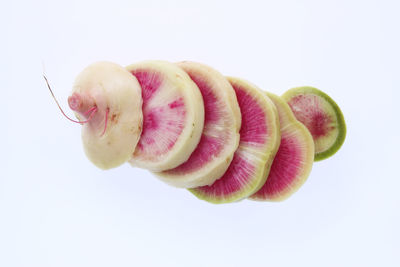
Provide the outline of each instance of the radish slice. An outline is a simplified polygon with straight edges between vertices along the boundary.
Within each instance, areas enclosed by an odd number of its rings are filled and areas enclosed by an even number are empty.
[[[241,116],[235,93],[232,87],[225,77],[215,70],[203,64],[192,62],[182,62],[177,64],[190,75],[192,80],[196,83],[202,94],[205,108],[205,116],[204,129],[199,143],[197,147],[186,162],[173,169],[158,173],[155,173],[160,179],[175,187],[190,188],[212,184],[216,180],[222,176],[229,166],[232,160],[234,153],[238,146],[240,137],[239,133],[241,122]]]
[[[301,87],[293,88],[284,93],[282,97],[289,105],[297,119],[307,127],[313,137],[315,148],[315,155],[314,160],[317,161],[323,160],[331,156],[337,152],[344,143],[346,135],[346,124],[342,113],[339,107],[334,100],[325,93],[316,88],[307,86]]]
[[[158,172],[174,168],[186,161],[199,143],[204,123],[204,109],[202,96],[197,86],[183,70],[172,63],[160,61],[149,61],[131,65],[126,68],[137,78],[142,88],[143,102],[143,114],[144,118],[142,134],[137,147],[130,162],[134,166],[135,166]]]

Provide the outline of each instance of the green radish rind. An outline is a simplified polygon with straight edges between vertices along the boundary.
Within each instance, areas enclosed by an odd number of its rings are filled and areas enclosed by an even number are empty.
[[[336,119],[337,124],[338,134],[334,143],[327,149],[321,152],[316,152],[314,157],[314,161],[320,161],[328,158],[335,154],[339,150],[343,144],[345,140],[347,130],[343,114],[341,110],[334,100],[329,96],[325,93],[318,89],[310,86],[305,86],[301,87],[297,87],[290,89],[283,94],[282,97],[285,101],[289,103],[290,99],[295,96],[303,94],[310,94],[315,95],[324,99],[331,106],[335,113]]]

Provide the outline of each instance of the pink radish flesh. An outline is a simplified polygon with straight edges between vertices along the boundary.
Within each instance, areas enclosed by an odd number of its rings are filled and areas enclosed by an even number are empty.
[[[307,127],[314,139],[319,139],[317,138],[323,137],[330,133],[334,128],[332,125],[333,120],[322,107],[321,98],[315,95],[299,95],[290,99],[288,103],[291,108],[297,119],[301,122]]]
[[[311,135],[305,126],[296,120],[288,104],[282,98],[271,93],[266,93],[277,109],[280,122],[281,139],[279,148],[272,163],[268,177],[264,185],[254,194],[249,197],[250,199],[263,201],[267,200],[272,201],[279,201],[285,199],[295,193],[305,181],[310,173],[314,158],[314,143]]]
[[[263,145],[265,142],[265,137],[268,133],[268,126],[265,120],[265,111],[254,101],[253,96],[249,95],[244,89],[236,85],[234,87],[239,105],[242,113],[242,123],[240,131],[240,145],[253,146]]]
[[[207,135],[205,132],[208,128],[213,126],[222,117],[219,113],[220,109],[218,105],[217,97],[216,97],[207,83],[199,77],[195,75],[188,73],[191,78],[197,85],[203,97],[205,114],[204,123],[204,130],[202,136],[198,145],[187,161],[179,166],[171,170],[164,172],[168,174],[173,174],[189,172],[194,171],[199,169],[206,164],[215,157],[217,157],[219,153],[223,148],[224,140],[223,136],[218,137]]]
[[[137,148],[144,157],[154,155],[161,155],[169,151],[170,148],[173,147],[182,131],[184,126],[186,111],[182,97],[178,97],[171,102],[153,107],[149,105],[151,102],[162,82],[162,79],[158,73],[144,70],[137,70],[131,72],[138,80],[142,88],[143,106],[143,125],[142,134],[138,144]],[[168,144],[165,146],[158,146],[159,143]],[[169,118],[174,118],[173,120]]]
[[[243,190],[243,185],[247,183],[253,173],[255,166],[247,161],[240,153],[238,150],[234,155],[234,157],[228,169],[222,177],[216,181],[210,186],[204,186],[195,189],[202,192],[202,194],[208,195],[216,197],[226,197],[236,193]]]
[[[223,146],[223,140],[220,140],[211,136],[202,135],[200,142],[198,146],[187,161],[179,166],[171,170],[164,171],[169,174],[184,173],[194,171],[199,169],[219,154]]]
[[[296,119],[302,123],[308,129],[312,136],[314,143],[314,161],[319,161],[328,158],[336,153],[344,143],[346,132],[346,126],[343,115],[339,107],[333,99],[325,93],[316,88],[308,86],[291,88],[283,94],[282,97],[289,105]]]
[[[260,168],[264,169],[264,166],[260,166],[261,161],[257,159],[256,161],[250,159],[245,156],[250,153],[252,158],[258,157],[249,152],[244,150],[249,148],[255,150],[265,144],[269,129],[267,125],[265,111],[256,100],[254,96],[250,95],[247,90],[243,88],[238,84],[232,84],[235,91],[242,116],[242,122],[240,132],[240,141],[239,146],[228,169],[221,178],[215,181],[212,185],[199,187],[191,190],[197,195],[207,200],[212,198],[221,199],[227,199],[232,195],[238,195],[245,191],[248,184],[250,184],[255,177],[254,173],[259,171]]]
[[[264,186],[253,196],[263,196],[264,199],[266,195],[268,199],[272,198],[276,195],[278,195],[282,192],[287,190],[296,178],[298,178],[299,171],[302,170],[302,163],[304,160],[302,149],[302,144],[299,144],[298,136],[283,136],[282,134],[280,146],[272,164],[268,178]]]

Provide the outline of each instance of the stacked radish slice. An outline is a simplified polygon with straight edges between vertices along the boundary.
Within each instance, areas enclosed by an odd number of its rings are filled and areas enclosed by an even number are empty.
[[[68,100],[69,105],[83,125],[82,136],[85,153],[96,166],[103,169],[110,169],[127,162],[134,166],[150,170],[161,180],[175,187],[186,188],[199,198],[214,203],[228,203],[244,199],[276,201],[288,198],[303,184],[309,175],[314,161],[323,159],[335,153],[344,142],[346,131],[343,115],[335,102],[328,96],[317,89],[309,87],[294,88],[285,93],[283,98],[263,91],[245,80],[225,76],[208,66],[193,62],[172,63],[161,61],[145,61],[124,68],[113,63],[101,62],[90,65],[78,75],[71,95]]]

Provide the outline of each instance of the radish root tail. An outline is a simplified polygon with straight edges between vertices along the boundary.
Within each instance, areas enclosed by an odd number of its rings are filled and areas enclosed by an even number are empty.
[[[52,90],[48,80],[45,74],[43,74],[43,77],[52,96],[63,116],[69,120],[75,123],[84,124],[90,121],[93,116],[97,111],[97,107],[95,106],[91,108],[87,111],[86,110],[85,115],[89,114],[89,116],[87,120],[83,121],[79,121],[72,119],[66,115],[62,108],[61,107]],[[108,113],[106,113],[106,118],[107,120]],[[105,128],[104,131],[105,133]]]

